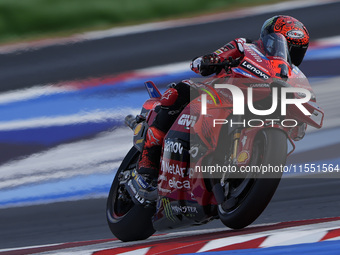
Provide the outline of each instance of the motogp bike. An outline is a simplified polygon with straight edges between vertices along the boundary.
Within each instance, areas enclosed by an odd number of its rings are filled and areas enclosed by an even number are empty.
[[[158,180],[154,185],[146,183],[137,173],[136,169],[142,150],[148,127],[153,121],[157,113],[156,109],[160,104],[161,94],[155,84],[150,81],[145,83],[150,98],[144,104],[138,117],[127,116],[126,122],[134,131],[133,139],[134,145],[123,160],[115,176],[108,196],[106,214],[108,224],[113,234],[122,241],[129,241],[146,239],[156,231],[186,226],[203,224],[218,218],[229,228],[240,229],[249,225],[260,215],[269,203],[277,188],[285,168],[286,160],[295,148],[294,142],[303,138],[308,124],[317,128],[322,128],[324,112],[317,104],[311,87],[303,73],[295,66],[291,64],[286,40],[281,34],[269,34],[256,43],[244,44],[244,57],[239,61],[230,59],[221,63],[210,65],[223,69],[219,74],[202,81],[191,80],[185,81],[200,92],[182,111],[164,138]]]

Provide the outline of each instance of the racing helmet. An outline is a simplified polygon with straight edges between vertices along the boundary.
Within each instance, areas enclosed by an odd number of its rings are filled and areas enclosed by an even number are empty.
[[[307,50],[309,43],[309,34],[305,26],[298,20],[289,16],[279,15],[271,18],[265,21],[261,29],[260,40],[266,35],[270,33],[279,33],[283,35],[286,39],[288,44],[289,53],[291,60],[294,65],[299,66],[303,59]]]

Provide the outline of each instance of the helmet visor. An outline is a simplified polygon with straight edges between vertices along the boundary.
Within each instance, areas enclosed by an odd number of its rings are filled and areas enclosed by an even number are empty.
[[[265,35],[262,39],[262,40],[265,52],[268,57],[274,57],[283,59],[290,63],[290,59],[287,42],[286,38],[281,34],[279,33],[272,33]]]

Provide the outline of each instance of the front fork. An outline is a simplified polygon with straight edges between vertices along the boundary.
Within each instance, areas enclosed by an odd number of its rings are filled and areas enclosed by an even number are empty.
[[[232,136],[231,144],[230,145],[230,149],[229,164],[236,166],[239,164],[238,159],[238,154],[240,150],[244,150],[245,141],[243,141],[243,138],[248,136],[247,142],[254,140],[258,132],[261,132],[261,130],[257,130],[255,134],[251,134],[254,130],[250,129],[250,130],[245,127],[241,128],[235,128],[229,131],[229,136]],[[215,180],[213,187],[213,192],[217,201],[218,201],[219,205],[223,200],[229,193],[230,189],[228,179],[233,178],[233,174],[231,173],[224,172],[221,177],[218,184]],[[288,142],[291,144],[292,149],[288,153],[287,151],[287,156],[291,155],[295,148],[295,144],[284,128],[278,124],[271,127],[273,128],[280,129],[286,134]],[[252,149],[253,143],[250,143],[251,148],[249,148],[249,142],[246,150],[248,150],[251,156],[253,152]],[[241,139],[243,144],[240,144]],[[241,138],[242,134],[242,140]]]
[[[231,149],[231,154],[229,160],[229,161],[232,165],[236,165],[237,163],[237,155],[240,138],[242,129],[236,129],[234,132],[231,146],[232,150]],[[226,172],[224,172],[220,180],[220,183],[222,187],[225,187],[225,197],[228,193],[228,189],[229,189],[228,185],[225,181],[227,178],[228,177]]]
[[[220,205],[224,202],[229,193],[229,188],[230,190],[229,184],[226,180],[230,177],[230,173],[224,172],[223,173],[219,182],[212,180],[212,184],[213,186],[212,190],[216,199],[217,203]],[[233,139],[231,140],[232,142],[230,146],[231,149],[229,150],[231,153],[228,160],[229,164],[236,165],[237,163],[237,155],[240,138],[242,129],[240,128],[236,128],[238,129],[235,129],[232,135]]]
[[[231,160],[230,161],[234,164],[236,164],[237,158],[237,154],[239,142],[241,134],[241,129],[236,129],[233,135],[233,148],[231,156]]]

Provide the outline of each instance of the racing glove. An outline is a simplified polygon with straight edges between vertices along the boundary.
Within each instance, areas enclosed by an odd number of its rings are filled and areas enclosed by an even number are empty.
[[[220,67],[210,65],[213,64],[221,63],[221,61],[220,57],[214,54],[207,54],[209,55],[204,55],[204,56],[193,59],[191,66],[191,69],[195,72],[201,74],[202,76],[206,76],[210,75],[214,73],[218,73],[223,69]]]

